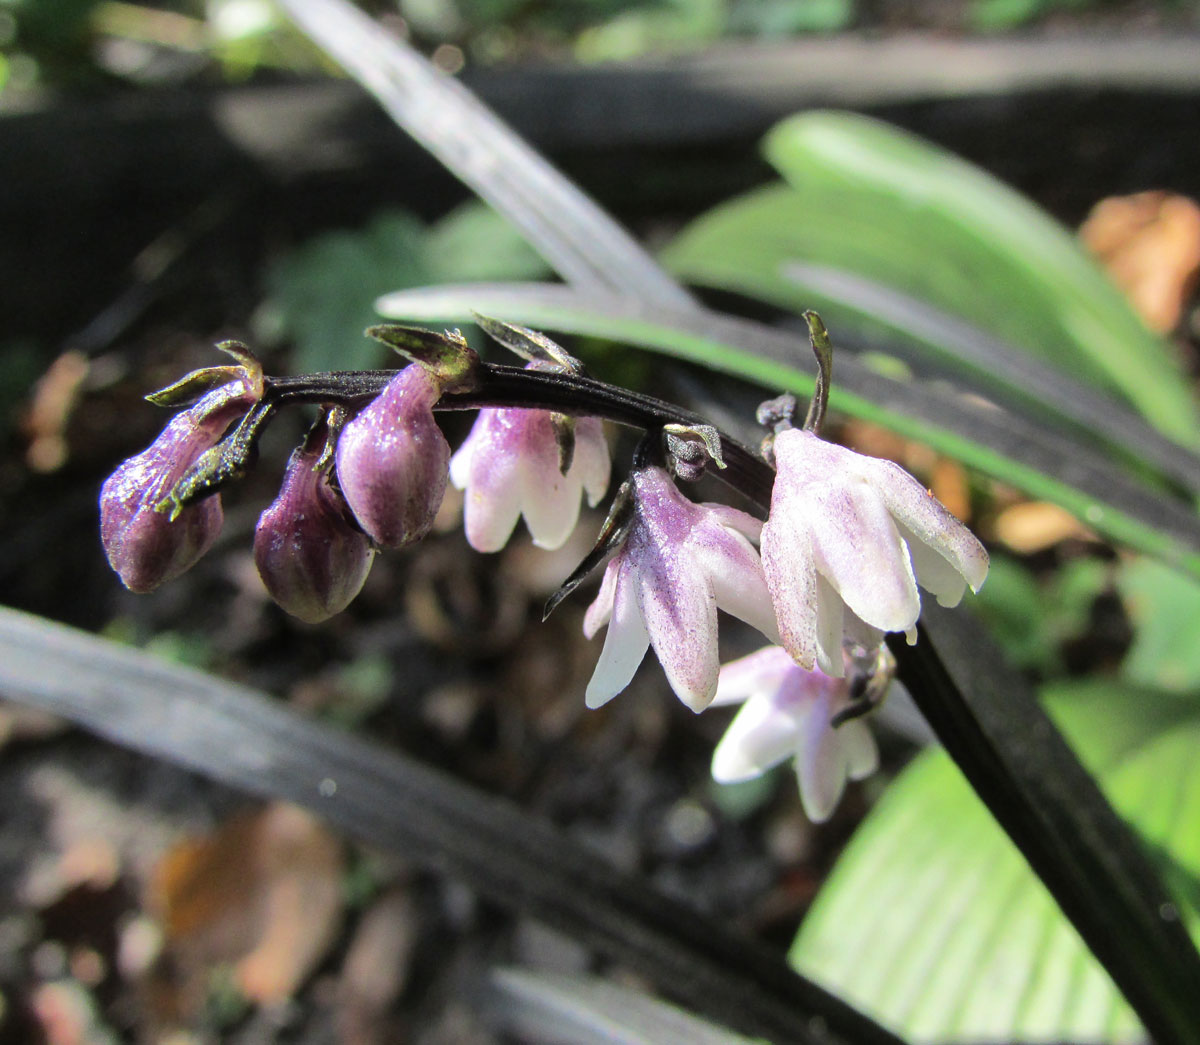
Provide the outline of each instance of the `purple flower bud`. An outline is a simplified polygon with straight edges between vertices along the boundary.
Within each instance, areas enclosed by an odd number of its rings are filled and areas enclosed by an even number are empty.
[[[192,406],[176,415],[148,450],[123,462],[103,485],[100,498],[102,541],[109,563],[129,589],[143,594],[186,571],[207,551],[219,533],[223,516],[218,494],[181,509],[173,520],[158,507],[182,477],[201,455],[217,444],[230,424],[253,404],[257,392],[247,381],[234,381],[210,392]]]
[[[396,547],[417,541],[429,531],[442,500],[447,483],[450,449],[434,418],[432,408],[442,392],[439,380],[421,365],[413,364],[401,371],[374,401],[345,426],[337,442],[336,463],[338,480],[346,500],[363,530],[382,546]]]
[[[360,591],[371,568],[374,552],[368,537],[352,525],[346,503],[331,483],[328,467],[316,467],[322,453],[320,446],[297,449],[289,461],[278,498],[261,515],[255,531],[254,554],[258,571],[271,597],[287,612],[309,623],[319,623],[342,611]]]

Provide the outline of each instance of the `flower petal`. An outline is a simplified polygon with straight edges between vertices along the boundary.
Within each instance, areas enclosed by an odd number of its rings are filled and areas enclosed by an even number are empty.
[[[988,573],[988,556],[978,539],[951,513],[918,482],[901,467],[890,461],[863,458],[862,470],[882,498],[889,512],[915,538],[915,542],[927,546],[938,554],[963,576],[974,591],[979,591]]]
[[[585,637],[590,640],[596,635],[600,628],[607,624],[612,616],[617,579],[620,569],[621,556],[617,555],[606,567],[598,594],[585,613],[583,628]]]
[[[571,472],[576,475],[586,493],[589,506],[594,508],[605,495],[610,480],[611,461],[602,423],[598,418],[578,418],[575,431],[575,452]]]
[[[589,708],[599,708],[626,687],[632,679],[644,656],[649,643],[649,634],[637,599],[636,579],[620,574],[618,567],[612,613],[601,655],[586,690],[585,701]],[[620,556],[610,567],[618,564]]]
[[[797,667],[786,650],[775,644],[723,665],[720,670],[717,691],[711,706],[722,706],[746,701],[760,694],[770,694],[778,690],[787,675]]]
[[[795,763],[802,803],[807,816],[816,824],[828,820],[845,789],[847,770],[846,755],[839,736],[829,725],[831,709],[829,700],[826,698],[813,704]]]
[[[812,553],[810,537],[803,516],[798,520],[786,517],[785,513],[777,511],[773,500],[771,516],[762,529],[761,552],[764,573],[776,616],[782,645],[800,666],[811,670],[816,660],[817,571]]]
[[[812,701],[782,704],[768,694],[749,699],[734,718],[714,751],[711,769],[712,778],[720,783],[733,783],[756,778],[796,753],[797,735],[805,732],[807,719],[815,707]]]
[[[813,549],[818,571],[828,579],[847,605],[866,623],[889,632],[904,631],[911,627],[919,616],[920,602],[908,552],[881,496],[864,482],[857,481],[845,486],[822,488],[810,510],[816,519],[813,530]]]
[[[710,589],[701,571],[691,564],[666,560],[651,570],[644,565],[641,573],[640,600],[651,643],[673,690],[683,703],[698,713],[709,705],[716,691],[719,671],[717,644],[717,607]]]
[[[830,677],[841,678],[845,675],[843,648],[845,609],[842,598],[825,577],[817,574],[816,622],[815,632],[816,640],[816,665],[819,670]]]

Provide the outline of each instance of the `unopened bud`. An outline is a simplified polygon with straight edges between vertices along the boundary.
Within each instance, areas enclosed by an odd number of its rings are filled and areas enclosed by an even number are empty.
[[[371,567],[374,553],[369,538],[353,525],[346,503],[330,481],[329,468],[320,466],[322,446],[307,446],[292,453],[278,498],[261,515],[255,531],[254,552],[256,565],[269,594],[285,611],[309,623],[318,623],[342,611],[361,590]]]
[[[197,403],[177,415],[145,452],[123,462],[106,481],[100,494],[101,538],[110,564],[130,591],[147,592],[188,570],[208,549],[219,533],[223,518],[219,497],[213,496],[184,508],[173,517],[159,509],[179,480],[204,453],[217,444],[232,421],[249,409],[257,394],[247,383],[237,380],[205,394]]]
[[[435,420],[431,409],[441,394],[442,384],[425,367],[414,363],[400,372],[374,401],[344,427],[336,448],[336,468],[339,485],[361,528],[381,546],[396,547],[417,541],[430,530],[444,494],[448,475],[450,448]]]

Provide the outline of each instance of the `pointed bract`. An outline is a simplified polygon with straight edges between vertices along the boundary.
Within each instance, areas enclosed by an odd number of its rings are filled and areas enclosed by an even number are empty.
[[[603,650],[585,697],[589,707],[598,707],[623,690],[632,678],[648,646],[652,646],[676,695],[692,710],[700,711],[710,703],[718,685],[717,612],[719,608],[740,617],[773,639],[778,635],[758,555],[746,534],[758,532],[756,521],[732,508],[693,503],[679,492],[667,472],[659,466],[635,472],[632,481],[635,515],[625,542],[607,568],[600,592],[585,616],[585,632],[591,637],[605,624],[609,625]]]
[[[846,678],[834,678],[819,671],[807,671],[795,663],[784,648],[770,646],[722,667],[714,705],[744,702],[714,752],[711,775],[720,783],[732,783],[755,778],[789,758],[793,760],[805,812],[814,823],[828,820],[848,781],[866,778],[878,767],[878,751],[867,723],[861,717],[832,726],[833,717],[853,703]]]
[[[159,510],[177,483],[204,453],[217,444],[231,423],[251,408],[260,391],[248,380],[235,380],[206,393],[196,403],[177,414],[148,449],[122,463],[103,485],[100,497],[102,541],[109,563],[130,590],[144,594],[186,571],[207,551],[218,535],[224,518],[219,495],[213,495],[180,509],[173,520],[168,512]]]
[[[882,632],[912,632],[920,612],[919,585],[932,592],[944,606],[956,605],[968,585],[977,591],[987,575],[988,557],[980,542],[913,477],[894,463],[864,456],[796,428],[778,433],[774,442],[777,473],[768,520],[763,529],[761,543],[764,571],[774,601],[784,646],[799,664],[838,676],[843,671],[841,645],[846,638],[869,645]]]
[[[447,482],[450,448],[435,420],[432,409],[442,392],[437,379],[420,364],[413,364],[398,373],[378,396],[344,427],[338,440],[335,457],[338,483],[361,528],[381,546],[398,547],[421,539],[430,529],[442,500]]]

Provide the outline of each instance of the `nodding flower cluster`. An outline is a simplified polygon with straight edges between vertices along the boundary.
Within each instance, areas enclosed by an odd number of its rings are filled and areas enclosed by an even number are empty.
[[[593,551],[549,602],[547,613],[606,560],[600,591],[584,616],[587,637],[608,629],[585,702],[600,707],[627,686],[652,646],[676,695],[693,711],[736,702],[743,705],[714,754],[713,776],[722,781],[747,779],[793,757],[805,808],[814,821],[828,818],[846,783],[873,771],[878,753],[860,715],[882,701],[895,668],[883,643],[885,633],[915,634],[922,586],[949,607],[983,583],[989,562],[980,542],[909,474],[891,462],[866,457],[821,439],[832,352],[819,317],[806,313],[820,376],[804,425],[794,428],[790,395],[764,404],[758,418],[769,429],[760,456],[668,404],[592,381],[563,349],[534,331],[481,317],[484,330],[527,360],[524,369],[482,364],[457,331],[442,334],[389,325],[368,332],[413,360],[405,369],[268,378],[244,345],[222,343],[237,365],[200,369],[148,399],[180,410],[149,449],[123,463],[104,485],[100,499],[102,540],[110,563],[129,589],[144,593],[188,570],[214,542],[222,522],[219,490],[253,463],[258,437],[280,407],[299,402],[320,404],[319,418],[287,466],[280,493],[258,520],[253,553],[266,589],[281,608],[310,623],[344,610],[362,587],[377,549],[413,544],[429,531],[449,481],[463,490],[466,539],[480,552],[500,550],[522,516],[537,546],[560,548],[576,525],[583,496],[595,507],[609,486],[610,462],[601,417],[644,428],[629,478],[621,486]],[[722,477],[767,505],[763,476],[771,483],[766,522],[722,504],[693,502],[676,483],[725,469],[731,454],[741,465]],[[771,645],[722,669],[717,658],[718,609],[731,613],[759,630]],[[435,420],[434,409],[480,408],[471,436],[454,455]]]

